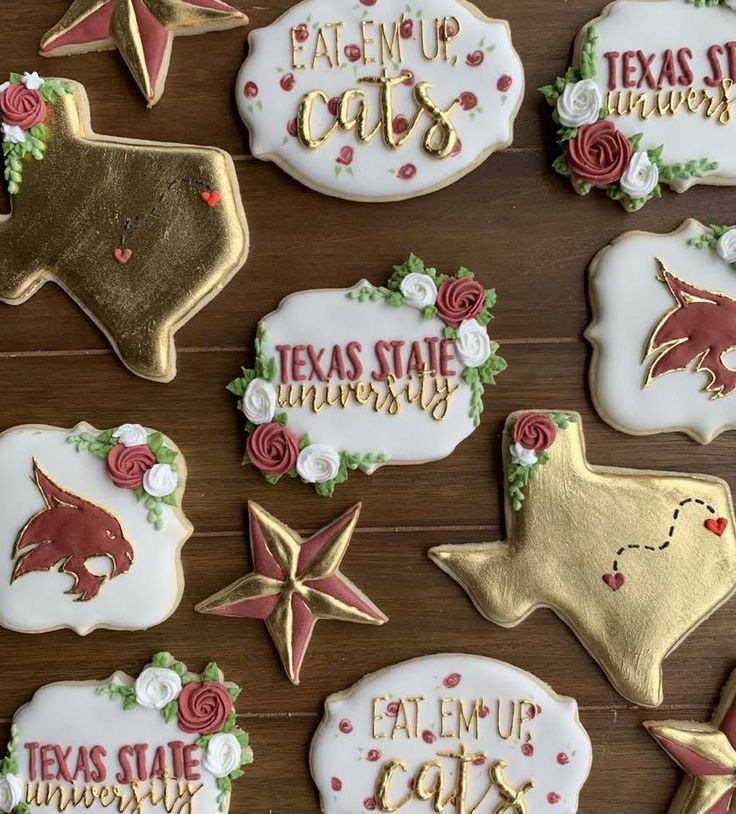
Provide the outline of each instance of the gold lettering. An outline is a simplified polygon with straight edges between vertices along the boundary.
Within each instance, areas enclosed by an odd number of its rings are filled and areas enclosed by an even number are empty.
[[[378,711],[378,704],[381,702],[387,701],[389,697],[387,694],[373,699],[372,714],[372,719],[373,723],[372,728],[372,735],[374,739],[381,739],[386,737],[385,732],[378,733],[377,728],[377,724],[381,722],[384,718],[383,714]]]
[[[399,63],[403,62],[402,39],[400,35],[400,23],[394,23],[391,38],[387,36],[386,28],[387,24],[381,22],[380,26],[381,48],[381,62],[384,64],[389,61]]]
[[[369,37],[366,28],[375,25],[374,21],[365,20],[361,22],[361,34],[362,44],[363,62],[365,65],[376,63],[376,57],[368,57],[368,46],[374,44],[376,40],[372,37]]]
[[[377,779],[376,790],[375,796],[378,808],[381,812],[388,814],[398,811],[402,807],[412,798],[412,792],[410,791],[396,803],[391,803],[389,798],[390,790],[390,785],[395,771],[400,770],[405,773],[407,772],[407,765],[403,759],[394,759],[386,762],[382,768]]]

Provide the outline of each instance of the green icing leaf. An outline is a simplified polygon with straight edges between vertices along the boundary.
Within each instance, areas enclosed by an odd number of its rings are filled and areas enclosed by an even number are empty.
[[[164,720],[167,724],[171,722],[176,719],[178,712],[178,702],[174,700],[165,705],[161,711],[163,716]]]
[[[221,679],[221,674],[219,668],[215,662],[209,662],[202,673],[202,681],[210,681],[219,682]]]
[[[580,75],[582,79],[591,79],[596,77],[596,50],[599,37],[596,26],[589,26],[587,34],[587,40],[581,51],[580,66]]]

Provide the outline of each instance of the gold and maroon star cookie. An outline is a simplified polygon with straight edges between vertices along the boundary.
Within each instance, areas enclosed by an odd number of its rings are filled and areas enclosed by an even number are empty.
[[[150,107],[156,104],[163,94],[169,67],[173,38],[177,36],[188,36],[246,25],[249,19],[241,12],[220,0],[74,0],[63,18],[45,34],[41,42],[41,56],[60,56],[78,53],[115,49],[119,51]]]
[[[253,571],[196,606],[198,612],[216,615],[260,619],[264,621],[278,651],[286,673],[294,684],[298,684],[302,665],[316,622],[321,619],[381,625],[388,621],[387,617],[338,570],[357,524],[361,508],[360,503],[306,540],[256,504],[250,501],[248,507]]]

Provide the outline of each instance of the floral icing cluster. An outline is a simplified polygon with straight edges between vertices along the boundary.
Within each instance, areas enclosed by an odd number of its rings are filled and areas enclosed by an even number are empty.
[[[514,511],[519,511],[522,507],[525,497],[524,490],[530,482],[539,479],[540,467],[550,460],[549,450],[555,442],[558,430],[566,430],[570,423],[577,422],[577,416],[565,413],[548,413],[526,412],[511,420],[504,429],[505,437],[510,438],[509,453],[510,459],[506,467],[506,476],[511,504]]]
[[[462,379],[472,390],[471,417],[475,426],[479,426],[483,405],[484,386],[494,384],[496,375],[506,369],[508,363],[496,353],[500,346],[489,338],[487,327],[493,317],[491,310],[496,305],[496,293],[494,289],[486,289],[467,268],[462,267],[452,276],[438,273],[435,268],[427,268],[422,260],[412,253],[405,263],[396,267],[386,287],[358,289],[350,292],[347,297],[361,301],[384,299],[390,306],[409,306],[419,310],[425,320],[439,318],[444,324],[443,337],[455,341],[454,350],[463,368]]]
[[[20,736],[17,728],[14,724],[11,728],[11,735],[5,757],[0,760],[0,811],[4,814],[29,814],[30,809],[23,799],[24,784],[18,775],[18,751],[20,744]]]
[[[195,744],[203,750],[202,764],[217,780],[219,810],[224,812],[233,781],[244,775],[243,767],[252,763],[254,758],[249,742],[249,735],[236,725],[236,715],[234,703],[242,691],[236,684],[224,681],[224,675],[215,662],[208,663],[201,675],[189,672],[184,664],[167,653],[157,653],[131,686],[115,682],[101,685],[96,689],[97,694],[121,699],[125,710],[140,708],[159,711],[167,724],[176,721],[180,730],[186,733],[199,735]]]
[[[158,531],[163,528],[163,505],[177,507],[176,493],[180,483],[176,461],[178,453],[165,445],[163,434],[156,432],[149,432],[139,424],[126,424],[106,430],[97,435],[87,432],[70,436],[67,440],[75,445],[78,452],[86,451],[105,461],[109,478],[116,487],[133,491],[137,499],[144,502],[148,512],[148,520]]]
[[[716,250],[720,258],[736,271],[736,227],[732,226],[711,224],[707,227],[707,231],[699,237],[690,239],[687,243],[699,249],[711,248]]]
[[[598,35],[595,25],[587,29],[587,39],[581,51],[579,68],[570,67],[564,75],[538,90],[554,108],[553,118],[558,125],[558,144],[563,152],[552,163],[556,172],[569,178],[575,191],[586,196],[594,187],[602,189],[613,200],[619,201],[628,212],[639,211],[650,199],[662,197],[661,184],[701,177],[717,169],[719,164],[705,158],[669,165],[663,161],[664,145],[648,150],[641,149],[642,133],[627,138],[608,117],[607,109],[595,79]]]
[[[54,80],[43,80],[36,72],[26,73],[22,75],[13,73],[8,82],[0,83],[0,114],[4,160],[4,175],[10,195],[19,193],[22,182],[23,160],[31,157],[37,160],[43,160],[50,134],[47,123],[49,116],[48,106],[66,94],[73,93],[75,86]]]
[[[725,6],[733,10],[736,10],[736,0],[686,0],[697,8],[716,6]]]

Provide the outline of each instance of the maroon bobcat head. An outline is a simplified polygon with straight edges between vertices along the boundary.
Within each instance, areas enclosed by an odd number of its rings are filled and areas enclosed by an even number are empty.
[[[20,532],[12,556],[17,558],[11,582],[31,572],[47,571],[60,564],[60,571],[74,577],[74,585],[68,593],[78,595],[77,601],[87,601],[95,598],[108,577],[93,574],[86,568],[86,561],[92,557],[107,556],[114,567],[110,579],[128,572],[134,558],[134,549],[125,538],[118,520],[105,510],[62,489],[45,474],[34,459],[34,478],[47,507],[32,517]]]
[[[669,372],[685,370],[695,361],[697,371],[706,371],[711,377],[705,389],[716,398],[728,395],[736,389],[736,371],[729,369],[722,361],[723,354],[736,347],[736,301],[723,294],[702,289],[676,277],[658,260],[663,277],[676,303],[676,307],[665,315],[652,334],[646,354],[658,353],[649,370],[646,384]]]

